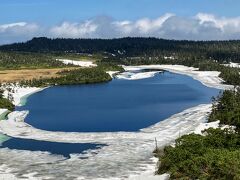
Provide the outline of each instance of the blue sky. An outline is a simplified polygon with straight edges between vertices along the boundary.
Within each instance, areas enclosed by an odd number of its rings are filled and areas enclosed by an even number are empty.
[[[239,9],[240,5],[240,0],[0,0],[0,44],[18,41],[24,41],[30,39],[35,36],[60,37],[83,38],[108,38],[128,36],[153,36],[161,38],[174,39],[209,40],[216,39],[220,40],[225,39],[240,39],[240,13]]]
[[[173,13],[180,16],[191,16],[201,12],[214,14],[218,16],[222,16],[231,17],[239,15],[240,1],[236,0],[0,0],[0,23],[9,23],[17,21],[37,22],[50,25],[53,23],[59,23],[63,21],[77,21],[86,19],[101,15],[105,15],[120,20],[128,19],[129,20],[135,20],[144,17],[155,18],[165,13]]]

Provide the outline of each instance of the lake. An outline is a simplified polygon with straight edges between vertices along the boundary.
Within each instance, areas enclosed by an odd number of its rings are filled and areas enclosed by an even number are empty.
[[[105,132],[128,131],[138,131],[143,128],[150,126],[190,107],[205,103],[211,102],[211,97],[217,95],[219,90],[207,87],[188,76],[171,73],[166,71],[159,73],[153,77],[139,80],[133,80],[115,79],[109,83],[71,86],[55,86],[34,94],[29,97],[25,106],[19,107],[16,110],[29,110],[29,114],[26,119],[26,122],[37,128],[52,131],[79,132]]]
[[[188,108],[202,104],[211,102],[211,97],[218,94],[219,90],[213,88],[209,88],[188,76],[166,72],[158,73],[153,77],[144,79],[136,80],[115,79],[109,83],[85,85],[73,86],[55,86],[34,94],[27,99],[26,105],[17,108],[17,110],[27,110],[31,113],[26,117],[26,122],[37,128],[52,131],[78,132],[109,132],[126,131],[135,134],[134,138],[129,138],[125,136],[101,142],[91,143],[70,143],[52,142],[15,138],[11,138],[0,134],[0,160],[6,164],[19,176],[27,174],[35,173],[40,177],[55,179],[76,179],[80,177],[87,179],[106,178],[119,177],[120,179],[136,172],[148,171],[149,166],[157,166],[152,160],[152,152],[154,148],[154,136],[146,137],[149,133],[146,133],[145,140],[139,130],[150,126]],[[175,133],[179,130],[174,131],[165,125],[167,131]],[[171,135],[159,139],[161,143],[167,137],[171,137]],[[111,132],[108,138],[111,139],[113,137]],[[94,139],[94,133],[90,133]]]
[[[71,154],[75,154],[84,153],[84,151],[86,151],[90,149],[98,149],[102,147],[104,145],[100,144],[80,143],[64,143],[52,142],[33,140],[29,139],[11,138],[9,136],[9,140],[4,141],[0,146],[0,148],[5,148],[19,150],[27,150],[36,151],[49,152],[52,154],[65,156],[64,157],[69,159]],[[1,134],[0,133],[1,138],[5,136]],[[8,138],[6,135],[5,137]]]

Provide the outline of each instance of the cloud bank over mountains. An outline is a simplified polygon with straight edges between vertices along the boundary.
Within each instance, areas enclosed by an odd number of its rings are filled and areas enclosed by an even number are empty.
[[[24,41],[32,38],[32,37],[40,35],[41,27],[38,25],[34,23],[18,22],[19,23],[4,24],[0,25],[0,44],[5,44],[15,42]]]
[[[112,18],[103,16],[97,17],[81,22],[64,22],[58,25],[55,25],[51,27],[45,27],[35,23],[20,22],[8,24],[0,24],[0,44],[23,41],[30,39],[35,36],[44,36],[52,38],[117,38],[130,36],[131,37],[155,37],[168,39],[187,40],[219,40],[240,39],[240,17],[227,18],[225,17],[218,17],[211,14],[201,13],[198,14],[193,17],[182,17],[169,13],[168,13],[155,19],[144,18],[133,21],[126,20],[124,21],[117,21]]]

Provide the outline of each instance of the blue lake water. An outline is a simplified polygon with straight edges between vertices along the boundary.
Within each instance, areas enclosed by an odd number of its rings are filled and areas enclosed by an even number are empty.
[[[61,155],[67,158],[70,158],[70,154],[78,154],[82,153],[87,150],[92,149],[97,149],[102,147],[104,145],[100,144],[80,143],[62,143],[54,142],[40,141],[28,139],[12,138],[8,138],[10,139],[4,142],[0,145],[0,148],[5,148],[21,150],[41,151],[45,152],[49,152],[53,154],[60,155]]]
[[[187,76],[167,72],[157,74],[157,75],[151,78],[130,81],[128,80],[115,79],[108,83],[87,85],[61,86],[52,87],[32,95],[28,99],[26,105],[21,107],[17,107],[17,110],[29,110],[30,112],[26,119],[26,122],[40,129],[52,131],[79,132],[103,132],[126,131],[137,131],[142,128],[145,128],[165,119],[176,113],[180,112],[190,107],[205,103],[211,102],[211,97],[217,95],[220,90],[206,87],[199,82]]]
[[[29,110],[30,114],[26,117],[26,122],[38,128],[53,131],[97,132],[112,131],[138,131],[165,119],[172,115],[199,104],[211,102],[211,97],[217,95],[220,91],[215,89],[206,87],[199,82],[187,76],[166,72],[155,75],[155,77],[134,81],[115,79],[109,83],[88,85],[70,86],[58,86],[50,88],[32,95],[28,98],[25,106],[16,108],[16,110]],[[41,174],[48,174],[56,179],[64,179],[82,176],[94,175],[98,172],[113,176],[116,171],[124,171],[124,176],[126,173],[126,168],[118,168],[124,165],[128,167],[133,166],[139,162],[134,159],[121,165],[121,161],[104,163],[104,158],[94,164],[95,158],[88,159],[88,155],[84,155],[84,151],[101,148],[107,144],[75,143],[67,143],[51,142],[13,138],[0,134],[0,150],[4,152],[0,158],[5,156],[8,151],[25,150],[32,152],[27,154],[30,159],[26,160],[14,162],[15,157],[10,156],[16,167],[21,167],[20,174],[23,173],[37,172]],[[77,157],[82,158],[86,159],[77,163],[75,157],[64,166],[63,159],[59,157],[60,164],[57,162],[49,163],[48,160],[44,164],[45,156],[41,157],[41,163],[31,162],[31,155],[36,151],[41,151],[63,156],[70,159],[70,154],[83,154]],[[16,156],[21,156],[22,151],[17,151]],[[89,159],[90,165],[84,166]],[[98,151],[92,151],[92,153],[98,153]],[[115,153],[118,154],[118,149]]]

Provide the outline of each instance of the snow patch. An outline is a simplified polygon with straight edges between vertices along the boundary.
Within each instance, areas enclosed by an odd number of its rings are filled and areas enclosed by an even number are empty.
[[[79,61],[67,59],[57,59],[55,60],[60,61],[67,65],[70,64],[83,67],[93,67],[98,66],[91,61]]]
[[[105,72],[108,73],[111,77],[112,79],[114,76],[115,75],[118,73],[119,73],[119,71],[109,71]]]
[[[173,60],[176,59],[172,56],[164,56],[165,61],[167,59]]]
[[[148,78],[154,77],[157,73],[162,72],[160,71],[143,72],[140,72],[126,71],[128,72],[124,72],[116,76],[119,79],[132,80],[136,80]]]
[[[194,131],[195,134],[199,134],[202,135],[202,131],[206,130],[210,128],[215,128],[213,129],[219,128],[219,125],[220,121],[216,121],[214,122],[204,123],[200,123],[196,128]]]
[[[236,68],[240,68],[240,64],[239,63],[235,63],[231,62],[228,64],[223,64],[224,66]]]

